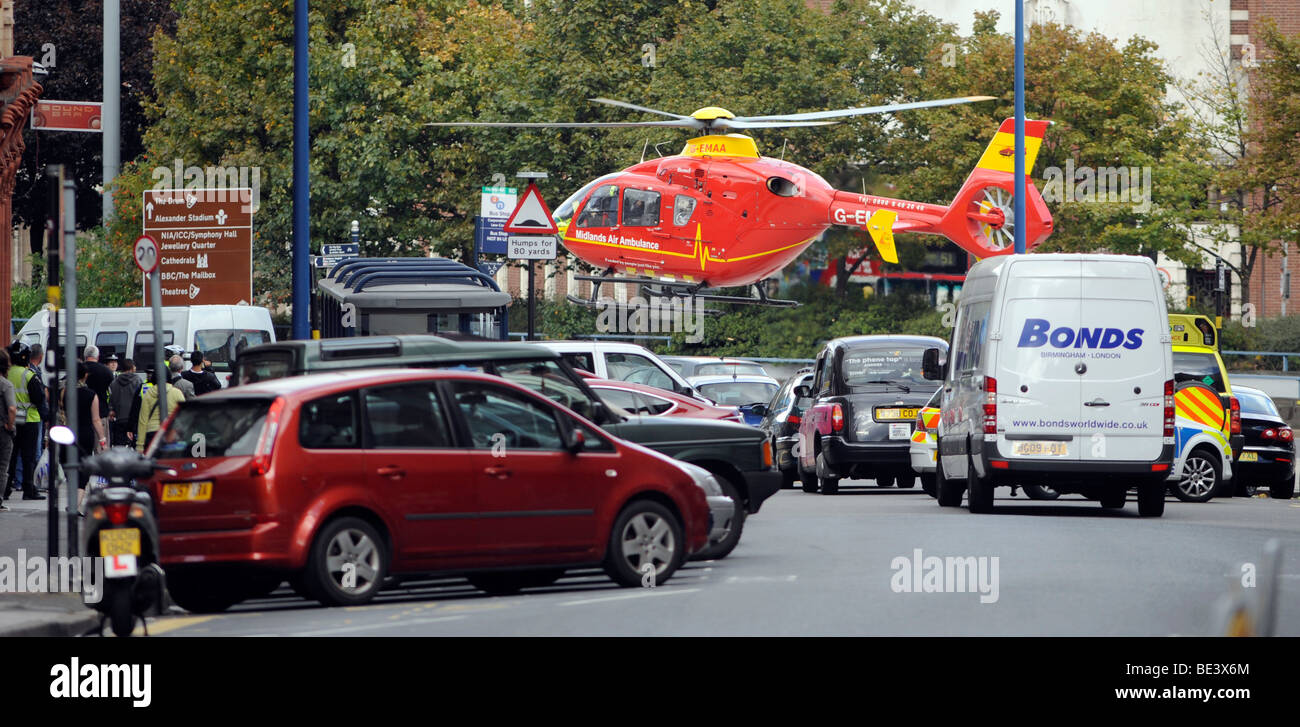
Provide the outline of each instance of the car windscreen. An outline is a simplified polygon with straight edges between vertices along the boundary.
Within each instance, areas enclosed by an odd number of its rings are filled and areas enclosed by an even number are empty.
[[[841,380],[850,391],[877,391],[883,385],[933,385],[924,379],[922,373],[922,361],[925,349],[921,347],[866,347],[846,349],[839,364]]]
[[[174,459],[251,456],[254,452],[272,399],[246,399],[194,400],[181,406],[153,452],[154,457],[161,460]]]
[[[1210,353],[1184,352],[1173,352],[1173,366],[1175,374],[1175,381],[1179,384],[1190,381],[1201,383],[1212,388],[1219,393],[1226,393],[1226,387],[1217,361],[1214,355]]]
[[[196,332],[194,348],[202,353],[205,359],[211,361],[213,370],[225,372],[230,370],[232,361],[237,357],[239,351],[247,347],[271,342],[270,334],[266,331],[249,329],[204,329]]]
[[[1276,417],[1280,416],[1271,398],[1250,392],[1235,390],[1233,395],[1239,400],[1242,414],[1261,414]]]
[[[765,370],[757,364],[745,363],[711,363],[698,366],[694,375],[700,376],[707,375],[730,375],[734,374],[747,375],[767,375]]]
[[[595,419],[596,415],[592,400],[583,388],[574,381],[555,360],[547,359],[540,360],[497,362],[492,365],[492,373],[538,393],[588,419]]]
[[[765,404],[771,400],[779,388],[775,385],[761,382],[722,382],[718,383],[702,384],[697,387],[701,394],[721,406],[740,406],[754,404]]]

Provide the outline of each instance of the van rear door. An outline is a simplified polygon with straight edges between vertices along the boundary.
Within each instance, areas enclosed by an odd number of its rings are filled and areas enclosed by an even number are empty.
[[[1087,329],[1077,350],[1087,351],[1086,372],[1081,376],[1083,423],[1091,434],[1081,454],[1082,459],[1156,460],[1163,446],[1163,389],[1168,378],[1167,347],[1162,341],[1168,330],[1161,286],[1152,265],[1144,260],[1119,258],[1085,261],[1083,269],[1083,321]]]
[[[1084,363],[1085,352],[1073,347],[1076,334],[1084,322],[1082,307],[1081,261],[1030,257],[1010,262],[1000,321],[1001,342],[995,347],[993,363],[982,367],[996,377],[997,401],[998,454],[1013,459],[1077,460],[1089,434],[1080,431],[1081,377],[1075,367]]]

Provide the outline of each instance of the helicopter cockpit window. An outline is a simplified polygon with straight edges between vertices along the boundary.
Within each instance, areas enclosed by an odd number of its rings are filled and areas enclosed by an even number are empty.
[[[657,192],[629,188],[624,190],[623,213],[623,226],[655,226],[659,225],[661,195]]]
[[[571,221],[576,207],[594,187],[618,175],[610,174],[591,181],[586,184],[566,199],[556,210],[553,217],[558,227],[565,228]]]
[[[767,181],[767,186],[770,191],[778,196],[787,197],[794,197],[800,194],[799,188],[793,181],[780,177],[770,177]]]
[[[577,221],[578,227],[612,227],[617,224],[618,202],[618,187],[614,185],[605,185],[596,189],[585,204]]]
[[[679,227],[686,225],[690,218],[696,205],[696,199],[687,195],[676,195],[674,202],[674,212],[673,221],[674,225]]]

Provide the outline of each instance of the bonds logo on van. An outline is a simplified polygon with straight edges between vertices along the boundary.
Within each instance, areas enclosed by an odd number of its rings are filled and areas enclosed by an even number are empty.
[[[1049,343],[1053,348],[1068,348],[1109,349],[1121,347],[1128,349],[1138,349],[1142,344],[1143,328],[1130,328],[1127,332],[1118,328],[1095,328],[1081,327],[1077,329],[1064,326],[1053,328],[1049,320],[1044,319],[1031,318],[1026,319],[1017,347],[1037,348]]]

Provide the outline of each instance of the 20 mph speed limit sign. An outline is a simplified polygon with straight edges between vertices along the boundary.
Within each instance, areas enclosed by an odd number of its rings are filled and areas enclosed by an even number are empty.
[[[142,235],[136,241],[133,248],[134,259],[137,266],[146,274],[152,273],[157,267],[159,258],[157,242],[150,235]]]

